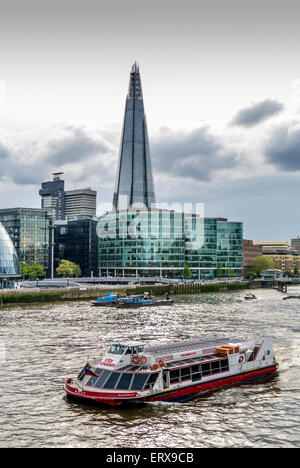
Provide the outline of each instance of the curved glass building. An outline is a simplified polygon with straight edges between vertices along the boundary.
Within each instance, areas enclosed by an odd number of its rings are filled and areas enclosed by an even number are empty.
[[[4,228],[0,222],[0,287],[4,287],[7,280],[15,278],[19,276],[19,266],[17,254],[13,244],[7,232]]]

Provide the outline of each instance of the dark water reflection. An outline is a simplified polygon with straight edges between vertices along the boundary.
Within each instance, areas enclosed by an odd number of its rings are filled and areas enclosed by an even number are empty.
[[[269,290],[258,290],[258,301],[243,301],[244,292],[177,297],[175,307],[126,311],[115,311],[89,307],[89,303],[71,303],[0,309],[1,350],[0,355],[1,378],[0,383],[0,446],[45,447],[300,447],[300,326],[299,319],[300,301],[283,301],[280,292]],[[72,403],[65,398],[62,388],[65,379],[76,374],[85,362],[88,354],[95,356],[117,338],[163,341],[178,338],[183,338],[213,332],[239,336],[248,335],[264,335],[272,338],[276,356],[280,366],[278,375],[270,380],[259,384],[245,385],[220,390],[184,404],[164,403],[146,404],[142,406],[119,409]]]

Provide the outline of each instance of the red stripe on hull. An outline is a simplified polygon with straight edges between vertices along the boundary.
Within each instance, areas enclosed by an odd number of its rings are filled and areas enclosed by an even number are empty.
[[[211,381],[199,384],[185,388],[175,390],[174,392],[170,391],[160,395],[148,398],[146,399],[149,401],[162,401],[194,394],[216,389],[219,388],[253,379],[267,376],[276,372],[277,366],[276,365],[255,371],[251,371],[216,380]]]

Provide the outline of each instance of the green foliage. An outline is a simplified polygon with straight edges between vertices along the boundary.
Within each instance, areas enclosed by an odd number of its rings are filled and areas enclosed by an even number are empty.
[[[257,277],[257,275],[255,271],[254,270],[250,270],[246,272],[245,277],[246,279],[255,278]]]
[[[75,264],[73,271],[74,278],[75,277],[77,278],[80,277],[82,273],[81,270],[80,266],[77,264]]]
[[[43,268],[40,264],[37,264],[29,265],[24,262],[23,262],[21,263],[20,264],[20,271],[23,278],[32,279],[42,278],[45,277],[45,272]]]
[[[68,260],[67,260],[62,259],[60,265],[56,269],[58,276],[67,277],[71,277],[75,276],[77,277],[81,275],[81,271],[80,266]]]
[[[228,268],[226,273],[227,275],[227,277],[235,277],[236,275],[233,269],[232,268]]]
[[[184,279],[188,279],[192,278],[192,273],[190,268],[187,262],[185,262],[185,266],[183,274]]]
[[[265,270],[271,269],[275,269],[276,268],[275,264],[272,259],[266,256],[257,256],[259,257],[255,257],[253,261],[252,266],[253,272],[254,270],[257,275],[260,275],[261,272]]]
[[[214,272],[214,276],[217,277],[223,277],[224,275],[224,273],[223,268],[221,263],[219,263],[217,264],[217,268]]]

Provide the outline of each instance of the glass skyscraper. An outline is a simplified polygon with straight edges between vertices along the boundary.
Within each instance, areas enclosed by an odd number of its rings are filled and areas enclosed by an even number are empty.
[[[126,102],[124,121],[120,149],[120,151],[113,204],[115,210],[124,209],[134,206],[150,208],[155,202],[154,188],[150,155],[148,133],[144,106],[139,66],[135,63],[132,67],[130,74],[129,89]]]
[[[113,205],[115,210],[99,218],[97,229],[99,240],[99,274],[105,276],[164,276],[180,278],[183,274],[184,268],[188,263],[194,279],[212,279],[219,271],[232,275],[240,276],[243,266],[243,225],[239,222],[229,222],[223,218],[205,218],[195,214],[158,209],[156,205],[150,157],[148,135],[145,116],[139,67],[135,63],[131,70],[128,96],[126,102],[125,113]]]

